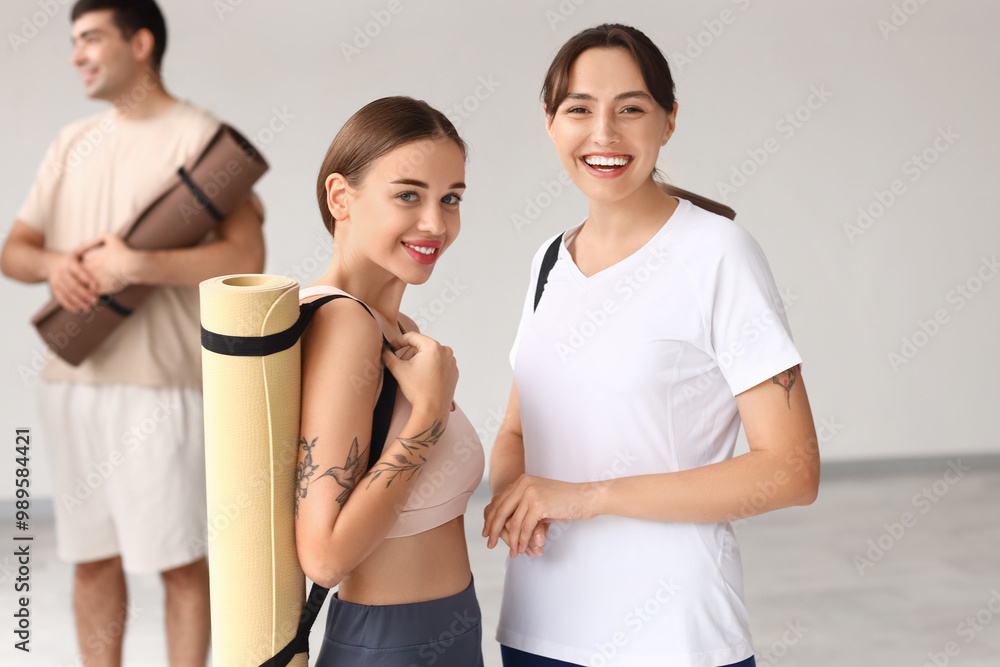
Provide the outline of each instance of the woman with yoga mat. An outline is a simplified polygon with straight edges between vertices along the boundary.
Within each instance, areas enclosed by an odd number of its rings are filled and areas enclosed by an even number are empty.
[[[474,428],[452,399],[459,373],[451,349],[419,333],[415,324],[398,310],[406,286],[427,282],[437,260],[453,243],[460,229],[460,203],[464,190],[466,146],[447,117],[423,102],[404,97],[388,97],[368,104],[349,119],[332,142],[318,175],[317,196],[324,223],[334,238],[333,258],[325,274],[299,294],[302,302],[340,296],[319,307],[303,338],[301,436],[297,475],[296,542],[303,571],[319,585],[340,588],[331,601],[324,642],[316,665],[429,665],[466,667],[482,665],[480,612],[473,585],[463,525],[465,506],[483,474],[484,454]],[[379,436],[379,418],[388,399],[392,416],[385,436]]]
[[[677,108],[668,62],[646,35],[628,26],[606,24],[578,33],[563,46],[548,70],[542,93],[547,129],[565,169],[589,202],[587,219],[544,244],[534,258],[528,295],[511,355],[515,375],[507,413],[492,452],[490,481],[494,496],[485,513],[484,534],[491,549],[502,539],[510,549],[498,632],[505,666],[547,665],[712,667],[754,664],[738,549],[731,521],[789,506],[810,504],[816,498],[819,475],[817,440],[795,348],[767,261],[751,235],[729,220],[662,191],[654,177],[658,153],[674,133]],[[742,420],[751,451],[734,459],[734,446]]]

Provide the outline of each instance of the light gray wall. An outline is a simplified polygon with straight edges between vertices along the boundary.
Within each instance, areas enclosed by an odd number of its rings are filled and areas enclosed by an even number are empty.
[[[680,186],[727,201],[768,253],[778,285],[789,298],[789,319],[805,361],[805,375],[827,460],[1000,452],[994,426],[1000,354],[996,345],[1000,281],[993,279],[1000,234],[989,198],[995,189],[1000,58],[992,33],[1000,7],[984,0],[958,4],[892,0],[814,3],[750,0],[701,3],[576,0],[479,3],[458,0],[338,3],[219,0],[212,2],[164,1],[171,36],[164,69],[169,88],[255,137],[273,167],[258,186],[267,209],[268,271],[310,282],[322,271],[330,254],[313,195],[315,172],[329,142],[347,116],[374,97],[413,94],[449,112],[472,147],[461,237],[428,284],[408,291],[403,308],[425,323],[425,331],[456,348],[462,371],[458,401],[491,442],[506,400],[511,373],[506,359],[525,291],[529,259],[542,240],[584,218],[585,199],[559,182],[560,165],[545,132],[537,94],[545,68],[560,44],[581,28],[612,19],[646,30],[674,67],[680,105],[677,132],[661,155],[661,168]],[[1,218],[9,229],[47,146],[60,126],[103,107],[85,99],[70,63],[68,7],[54,0],[8,0],[0,5],[2,100]],[[0,348],[4,428],[12,444],[16,426],[32,426],[35,492],[50,494],[44,440],[32,393],[35,380],[21,377],[42,347],[27,320],[47,298],[46,288],[2,283],[8,310]],[[896,180],[898,195],[867,228],[856,227],[859,207],[876,210]],[[912,358],[893,368],[888,353],[901,353],[904,337],[921,344]],[[348,58],[342,49],[367,29],[376,35]],[[0,457],[0,480],[10,480],[13,454]],[[925,154],[934,163],[915,172],[911,156]],[[954,291],[959,284],[977,292],[968,300]],[[945,324],[920,331],[938,312]],[[13,484],[0,481],[0,497],[10,497]],[[732,181],[734,168],[753,175]],[[15,47],[11,33],[28,37]]]

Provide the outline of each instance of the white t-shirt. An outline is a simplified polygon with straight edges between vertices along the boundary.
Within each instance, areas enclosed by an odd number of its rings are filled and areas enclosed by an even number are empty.
[[[567,231],[537,311],[533,312],[535,284],[547,241],[534,257],[528,294],[511,356],[519,398],[527,474],[575,482],[693,469],[732,458],[740,421],[734,396],[800,363],[766,259],[751,235],[730,220],[705,211],[682,199],[672,217],[642,249],[607,269],[585,278],[565,247],[583,224]],[[743,599],[740,554],[731,525],[647,521],[604,515],[592,520],[551,524],[544,555],[533,559],[521,556],[508,562],[497,641],[517,649],[592,667],[716,667],[741,661],[754,654]]]

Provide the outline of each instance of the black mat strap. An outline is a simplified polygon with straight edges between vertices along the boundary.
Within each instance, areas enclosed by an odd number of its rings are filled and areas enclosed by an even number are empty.
[[[224,218],[220,211],[214,206],[208,197],[194,182],[185,168],[182,165],[178,170],[178,174],[186,185],[191,191],[202,205],[216,222],[221,222]]]
[[[110,294],[104,294],[99,296],[99,302],[109,308],[113,312],[123,317],[129,317],[133,312],[133,310],[122,305],[118,302],[114,300]]]
[[[299,339],[318,307],[337,298],[351,298],[344,295],[331,295],[300,305],[300,317],[290,328],[280,332],[264,336],[249,337],[228,335],[211,332],[201,326],[201,341],[204,348],[212,352],[229,356],[253,356],[257,357],[268,356],[291,348]],[[370,310],[362,303],[366,310],[371,314]]]
[[[327,596],[329,589],[313,583],[310,589],[307,601],[303,608],[295,637],[275,655],[259,666],[262,667],[286,667],[295,655],[301,653],[308,653],[309,649],[308,642],[309,634]]]
[[[563,234],[559,234],[549,246],[544,254],[536,284],[533,310],[537,310],[537,308],[543,293],[550,272],[557,260],[559,247],[562,242]]]

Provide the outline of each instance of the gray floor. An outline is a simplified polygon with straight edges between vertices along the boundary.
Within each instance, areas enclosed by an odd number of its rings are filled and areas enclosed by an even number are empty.
[[[1000,467],[994,459],[963,459],[963,474],[947,473],[946,462],[927,463],[905,472],[882,465],[874,472],[828,475],[814,506],[782,511],[750,520],[739,528],[747,586],[746,593],[759,665],[799,666],[964,667],[1000,665]],[[59,667],[78,666],[68,597],[71,569],[53,557],[51,518],[35,520],[31,582],[32,653],[15,652],[11,632],[4,629],[0,665]],[[142,667],[166,666],[162,624],[162,597],[156,577],[130,577],[132,595],[126,637],[126,666]],[[492,637],[498,614],[504,554],[486,550],[479,533],[486,496],[475,496],[466,519],[474,571],[487,630],[484,645],[487,667],[500,666],[498,647]],[[15,605],[13,556],[0,560],[0,596],[6,619]],[[587,582],[599,596],[602,582]]]

